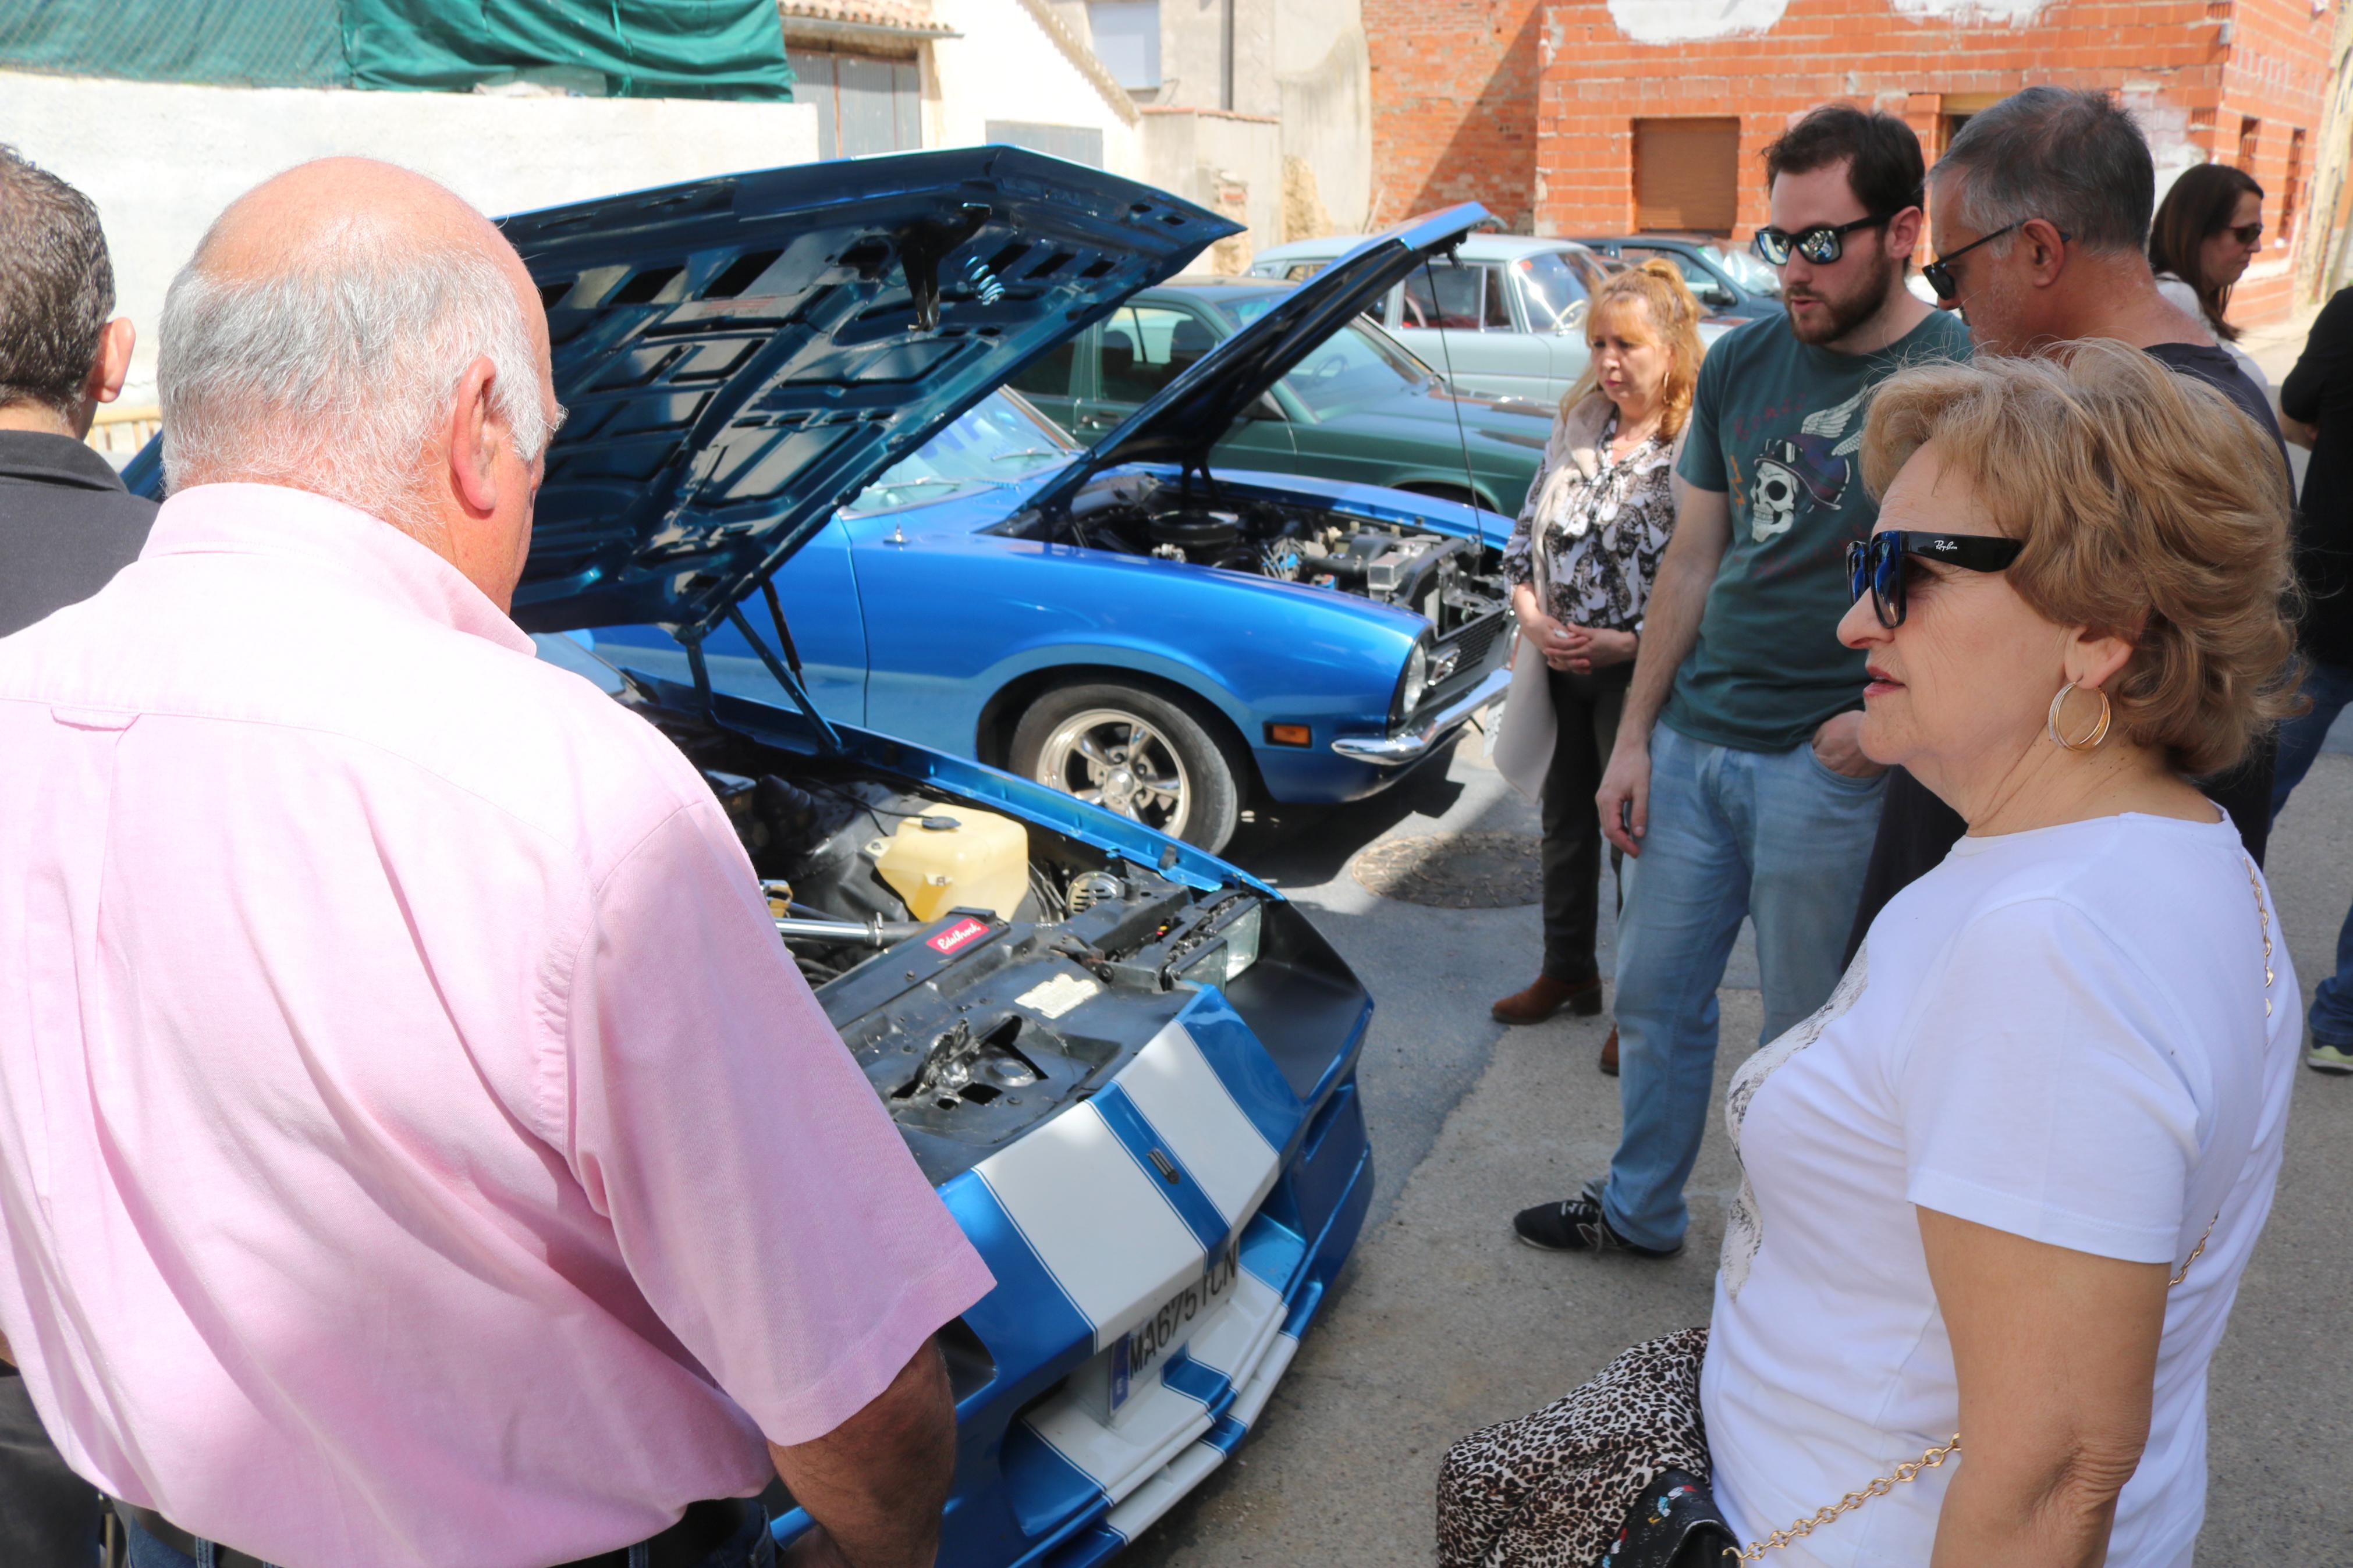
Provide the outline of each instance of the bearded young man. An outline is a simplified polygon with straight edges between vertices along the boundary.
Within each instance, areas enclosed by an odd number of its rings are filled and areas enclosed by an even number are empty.
[[[1757,235],[1757,252],[1781,272],[1787,315],[1739,329],[1712,348],[1699,377],[1680,475],[1691,487],[1658,573],[1615,747],[1597,798],[1605,832],[1633,861],[1619,929],[1616,977],[1623,1133],[1609,1173],[1575,1197],[1524,1210],[1514,1222],[1520,1237],[1539,1247],[1667,1257],[1680,1251],[1688,1217],[1682,1194],[1709,1117],[1718,1022],[1715,991],[1744,917],[1756,921],[1767,1040],[1797,1025],[1831,995],[1877,824],[1883,779],[1857,746],[1863,658],[1839,643],[1835,626],[1849,605],[1841,554],[1876,519],[1856,461],[1870,390],[1899,366],[1967,353],[1967,333],[1910,293],[1905,277],[1921,232],[1924,162],[1916,136],[1899,118],[1831,104],[1808,113],[1766,151],[1771,225]]]

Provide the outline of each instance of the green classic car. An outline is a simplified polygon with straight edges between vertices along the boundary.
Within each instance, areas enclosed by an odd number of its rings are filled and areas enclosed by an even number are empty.
[[[1476,504],[1515,516],[1546,444],[1554,409],[1542,402],[1451,393],[1442,378],[1366,318],[1340,328],[1279,383],[1210,454],[1213,465],[1361,482]],[[1284,297],[1295,285],[1257,278],[1184,277],[1133,295],[1113,316],[1015,376],[1009,384],[1085,443],[1121,422],[1187,367]]]

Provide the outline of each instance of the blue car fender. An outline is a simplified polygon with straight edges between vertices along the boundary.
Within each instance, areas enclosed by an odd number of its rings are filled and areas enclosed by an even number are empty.
[[[1077,546],[968,532],[944,537],[927,531],[880,558],[872,547],[859,552],[860,593],[870,609],[868,723],[945,750],[966,751],[984,740],[980,731],[1049,683],[1093,672],[1129,671],[1194,694],[1221,713],[1247,746],[1263,750],[1267,722],[1307,722],[1317,731],[1315,742],[1384,727],[1398,676],[1424,622],[1409,612],[1309,586]],[[966,665],[956,651],[987,648],[987,662]],[[926,628],[920,639],[891,636],[894,625]]]

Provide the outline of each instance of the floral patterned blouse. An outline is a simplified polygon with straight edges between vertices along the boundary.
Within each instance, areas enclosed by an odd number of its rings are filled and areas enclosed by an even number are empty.
[[[1548,485],[1555,468],[1569,460],[1556,439],[1547,447],[1504,553],[1504,574],[1514,586],[1534,581],[1532,552],[1541,537],[1550,602],[1545,608],[1559,622],[1591,628],[1640,631],[1653,576],[1674,524],[1672,440],[1655,434],[1620,459],[1610,453],[1618,419],[1612,412],[1596,439],[1597,471],[1588,478],[1573,471]],[[1536,518],[1549,489],[1553,492],[1550,517]]]

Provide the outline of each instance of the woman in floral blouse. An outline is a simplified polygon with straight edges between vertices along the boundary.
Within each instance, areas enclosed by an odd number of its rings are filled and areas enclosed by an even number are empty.
[[[1587,373],[1566,396],[1504,559],[1521,634],[1504,723],[1495,748],[1497,765],[1518,789],[1542,805],[1545,963],[1534,984],[1493,1005],[1493,1016],[1510,1025],[1539,1022],[1567,1008],[1580,1016],[1599,1015],[1603,995],[1595,951],[1601,840],[1595,795],[1629,683],[1651,579],[1674,525],[1677,481],[1672,477],[1701,359],[1697,302],[1671,262],[1656,259],[1606,281],[1594,296],[1585,324],[1592,358]],[[1615,1072],[1615,1031],[1604,1049],[1602,1070]]]

